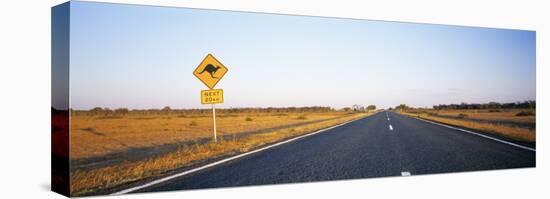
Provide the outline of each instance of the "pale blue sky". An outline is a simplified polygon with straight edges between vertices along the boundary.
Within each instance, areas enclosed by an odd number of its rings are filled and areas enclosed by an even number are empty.
[[[430,106],[441,103],[480,102],[509,102],[535,99],[535,31],[528,31],[464,27],[346,19],[311,17],[205,10],[83,2],[73,1],[71,5],[71,81],[71,107],[75,109],[87,109],[95,107],[160,108],[167,105],[176,108],[208,108],[200,103],[200,90],[207,88],[191,74],[194,69],[207,54],[211,53],[230,69],[216,87],[224,89],[225,103],[217,107],[262,107],[309,106],[318,105],[339,108],[356,104],[374,104],[382,108],[404,103],[414,106]]]

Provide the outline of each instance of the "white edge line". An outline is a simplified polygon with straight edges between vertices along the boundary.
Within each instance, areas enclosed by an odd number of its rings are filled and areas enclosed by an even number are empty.
[[[108,195],[120,195],[128,193],[135,191],[154,185],[171,180],[172,179],[187,175],[198,171],[218,165],[236,159],[256,153],[287,143],[303,138],[323,132],[334,128],[339,127],[358,120],[368,117],[373,115],[367,115],[369,116],[359,118],[343,123],[329,127],[307,134],[303,135],[283,141],[261,148],[231,157],[221,160],[199,167],[185,171],[169,176],[152,181],[145,184],[126,189],[110,194]]]
[[[523,149],[531,151],[536,152],[536,149],[535,149],[517,144],[510,142],[502,140],[489,136],[478,133],[464,129],[455,127],[448,125],[435,122],[423,119],[422,118],[412,117],[413,118],[420,120],[437,125],[445,127],[452,129],[457,130],[475,135],[489,139],[495,141],[499,142],[513,146]]]

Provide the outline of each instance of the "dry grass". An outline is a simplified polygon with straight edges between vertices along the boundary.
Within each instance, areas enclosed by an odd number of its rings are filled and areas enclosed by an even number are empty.
[[[71,158],[76,159],[100,156],[118,151],[123,151],[132,148],[148,147],[179,142],[201,138],[208,138],[212,137],[211,115],[207,114],[199,115],[185,115],[159,114],[161,115],[143,115],[105,116],[72,115],[71,119]],[[328,113],[316,113],[308,114],[306,118],[302,113],[292,113],[280,114],[266,113],[250,114],[246,113],[234,114],[222,114],[217,116],[218,136],[240,134],[238,133],[253,131],[285,125],[297,124],[309,121],[313,121],[340,117],[346,113],[341,112],[332,112]]]
[[[536,116],[533,115],[520,117],[516,116],[519,112],[526,111],[526,109],[497,109],[495,110],[445,110],[433,111],[435,110],[430,111],[439,115],[444,116],[457,116],[461,114],[465,114],[469,118],[473,119],[486,120],[496,120],[501,121],[518,122],[535,124],[536,120]]]
[[[478,130],[482,132],[490,133],[520,141],[531,142],[533,143],[536,142],[536,134],[535,130],[531,130],[526,128],[522,128],[486,123],[482,123],[478,122],[455,119],[445,118],[439,117],[425,113],[412,113],[400,112],[410,116],[417,117],[437,122],[461,127]],[[472,111],[468,111],[468,113],[458,113],[461,114],[468,114],[468,117],[475,117],[494,120],[500,118],[506,118],[509,122],[511,119],[507,115],[510,113],[502,114],[495,114],[491,113],[487,114],[484,113],[480,114],[476,114]],[[495,115],[495,117],[490,117],[487,115]],[[452,111],[455,116],[457,111]],[[445,114],[449,114],[448,112]]]
[[[156,157],[134,162],[125,162],[120,164],[89,170],[76,170],[71,173],[71,191],[76,195],[84,195],[126,183],[153,177],[161,176],[176,169],[193,165],[213,158],[246,152],[264,145],[307,133],[358,118],[366,116],[366,113],[352,114],[336,112],[332,113],[308,113],[307,118],[302,114],[240,114],[229,117],[218,117],[218,128],[221,135],[291,124],[297,124],[306,121],[321,121],[308,124],[284,128],[265,133],[248,135],[238,139],[222,140],[217,143],[196,144],[190,147],[181,147],[176,151]],[[210,117],[159,117],[144,119],[138,119],[134,116],[107,120],[99,120],[93,117],[84,116],[80,118],[76,117],[72,120],[73,138],[71,153],[78,157],[86,157],[137,146],[153,145],[211,136],[210,125]],[[103,133],[104,135],[91,134],[89,127],[95,132]],[[189,125],[191,121],[196,121],[196,126]],[[246,118],[254,118],[248,122]]]

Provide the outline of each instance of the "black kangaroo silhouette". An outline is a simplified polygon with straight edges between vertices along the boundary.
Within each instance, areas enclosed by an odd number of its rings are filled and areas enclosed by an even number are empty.
[[[216,72],[222,67],[218,66],[215,66],[211,64],[209,64],[198,74],[201,74],[205,72],[205,71],[209,73],[212,78],[216,78],[216,79],[218,78],[213,76],[215,72]]]

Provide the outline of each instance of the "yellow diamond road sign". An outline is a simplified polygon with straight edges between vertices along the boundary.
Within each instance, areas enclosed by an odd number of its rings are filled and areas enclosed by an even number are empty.
[[[208,54],[198,66],[194,71],[193,74],[207,86],[208,88],[213,89],[215,86],[228,71],[228,68],[226,67],[220,62],[212,55]]]

